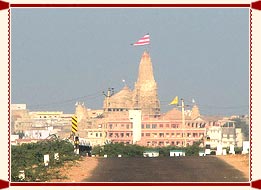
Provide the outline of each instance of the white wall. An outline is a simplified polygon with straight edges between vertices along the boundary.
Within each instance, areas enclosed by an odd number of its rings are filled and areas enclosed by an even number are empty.
[[[133,127],[133,144],[137,143],[136,142],[141,140],[141,110],[129,110],[129,118],[132,123]]]

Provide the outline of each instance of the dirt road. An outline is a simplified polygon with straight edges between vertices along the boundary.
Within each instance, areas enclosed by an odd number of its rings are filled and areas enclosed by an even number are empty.
[[[208,156],[206,157],[172,157],[150,158],[99,158],[99,163],[96,169],[94,170],[92,175],[84,180],[82,181],[91,182],[245,182],[249,180],[245,177],[243,173],[215,156]]]
[[[84,157],[75,163],[68,163],[63,167],[59,169],[62,176],[67,176],[66,178],[62,177],[59,179],[52,180],[52,182],[99,182],[174,182],[231,182],[248,181],[249,177],[249,159],[248,155],[227,155],[225,156],[190,157],[160,158],[96,158]]]

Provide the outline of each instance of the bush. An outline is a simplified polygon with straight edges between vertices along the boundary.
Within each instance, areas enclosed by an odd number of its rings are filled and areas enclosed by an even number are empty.
[[[44,141],[36,143],[24,144],[20,146],[11,146],[11,181],[21,181],[18,176],[20,170],[24,170],[26,177],[24,181],[45,181],[53,177],[53,176],[48,173],[48,169],[60,166],[66,161],[70,161],[74,160],[79,159],[79,156],[74,154],[74,147],[70,142],[58,140],[53,141]],[[50,160],[48,168],[44,166],[44,154],[49,154]],[[54,159],[54,153],[59,153],[59,159],[58,161]]]
[[[170,150],[177,150],[177,149],[181,150],[185,150],[187,156],[198,156],[200,150],[204,150],[203,149],[199,147],[200,142],[195,142],[192,146],[188,146],[185,148],[178,147],[174,146],[160,147],[154,147],[156,148],[151,147],[147,147],[129,144],[118,143],[112,144],[107,144],[103,146],[97,146],[93,147],[92,154],[102,156],[106,155],[109,157],[118,157],[118,155],[122,155],[122,157],[142,157],[145,150],[154,150],[159,151],[160,156],[163,157],[168,157],[170,152]]]

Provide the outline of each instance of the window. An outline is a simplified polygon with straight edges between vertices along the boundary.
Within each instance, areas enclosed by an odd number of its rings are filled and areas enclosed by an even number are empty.
[[[165,127],[168,128],[169,128],[169,124],[166,124]]]
[[[150,135],[150,133],[146,133],[146,136],[149,137]]]
[[[166,137],[169,137],[169,133],[166,133]]]
[[[164,144],[164,142],[160,141],[159,144],[159,146],[163,146]]]
[[[126,137],[129,137],[131,135],[128,133],[126,133]]]
[[[141,133],[142,138],[144,135],[144,133]]]
[[[171,133],[171,136],[174,137],[175,137],[175,133]]]
[[[152,128],[154,129],[157,128],[157,124],[152,124]]]
[[[126,128],[129,129],[129,124],[128,125],[127,123]]]
[[[121,137],[124,137],[124,133],[121,133]]]
[[[110,129],[112,129],[112,124],[109,124]]]
[[[159,137],[164,137],[164,133],[159,133]]]
[[[144,129],[144,124],[142,124],[141,128]]]
[[[163,128],[163,124],[160,124],[159,127],[162,128]]]
[[[150,128],[150,124],[146,124],[146,127],[147,129]]]

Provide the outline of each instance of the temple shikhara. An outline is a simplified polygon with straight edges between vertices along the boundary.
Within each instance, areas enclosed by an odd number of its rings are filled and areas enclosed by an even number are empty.
[[[151,59],[148,52],[145,51],[142,56],[140,63],[139,68],[138,78],[133,91],[126,86],[119,92],[115,94],[111,95],[111,91],[106,97],[104,101],[104,111],[106,116],[121,117],[124,112],[126,112],[125,115],[128,115],[128,110],[141,110],[142,116],[153,117],[160,117],[160,104],[157,93],[157,84],[154,78],[152,64]]]
[[[205,146],[207,140],[211,147],[221,146],[228,147],[231,145],[238,147],[242,147],[244,137],[240,128],[235,127],[235,122],[229,118],[214,116],[204,116],[200,114],[200,110],[194,101],[190,107],[185,106],[186,102],[180,98],[177,104],[169,106],[170,110],[165,113],[161,113],[160,101],[158,95],[158,87],[154,77],[152,60],[149,52],[145,51],[141,57],[136,81],[133,89],[125,85],[120,91],[115,92],[113,88],[109,88],[104,94],[103,109],[97,110],[90,109],[81,102],[76,103],[75,113],[69,114],[63,114],[63,112],[29,112],[23,104],[12,105],[12,134],[23,134],[23,139],[43,139],[52,134],[57,134],[60,138],[65,138],[69,136],[71,132],[71,117],[76,115],[78,120],[78,128],[76,135],[85,140],[93,146],[102,145],[109,143],[116,143],[135,144],[145,146],[157,147],[170,145],[183,147],[191,145],[195,142],[200,142],[201,146]]]

